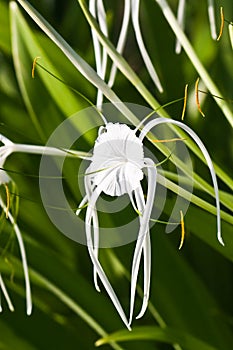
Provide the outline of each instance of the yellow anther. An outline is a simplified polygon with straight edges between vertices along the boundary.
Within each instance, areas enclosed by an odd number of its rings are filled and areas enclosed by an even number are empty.
[[[183,213],[184,212],[180,211],[180,215],[181,219],[180,223],[181,227],[181,239],[179,247],[179,251],[182,247],[184,242],[185,235],[185,231],[184,220]]]
[[[41,58],[41,57],[38,56],[34,58],[36,59],[33,60],[32,73],[32,77],[34,80],[35,74],[35,69],[37,61],[37,60]]]
[[[200,78],[198,77],[195,84],[195,94],[196,102],[198,109],[198,110],[204,118],[205,116],[205,115],[202,110],[200,104],[199,97],[199,93],[197,92],[199,92],[198,88],[199,80]]]
[[[186,111],[187,99],[188,88],[188,84],[186,84],[185,87],[184,101],[182,113],[181,119],[183,122],[184,118],[185,112]]]
[[[219,41],[222,35],[224,27],[224,14],[223,7],[220,7],[220,14],[221,20],[220,31],[218,37],[217,36],[217,41]]]

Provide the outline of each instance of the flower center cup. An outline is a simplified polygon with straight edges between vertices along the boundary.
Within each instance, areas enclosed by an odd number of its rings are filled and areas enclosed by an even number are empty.
[[[143,146],[142,142],[128,126],[124,124],[115,123],[108,123],[105,127],[101,127],[99,131],[99,135],[95,143],[93,153],[92,161],[85,174],[89,175],[94,186],[102,185],[104,193],[111,196],[120,196],[127,193],[130,193],[140,186],[140,182],[143,178],[144,157]]]

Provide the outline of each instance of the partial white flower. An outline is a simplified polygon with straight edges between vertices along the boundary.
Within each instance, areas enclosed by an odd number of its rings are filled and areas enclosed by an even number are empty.
[[[163,89],[157,73],[156,72],[146,48],[141,31],[139,19],[140,0],[124,0],[124,9],[122,22],[118,40],[116,47],[117,52],[122,54],[124,49],[131,15],[133,27],[138,45],[139,50],[148,72],[155,85],[161,93]],[[92,34],[95,57],[97,74],[104,80],[106,79],[107,57],[107,53],[104,47],[102,48],[94,29],[91,29]],[[103,0],[89,0],[89,9],[94,18],[95,17],[99,24],[101,30],[106,37],[108,37],[108,31],[106,15],[105,9],[104,5]],[[111,88],[113,85],[115,80],[117,68],[113,61],[108,81],[108,84]],[[103,101],[103,94],[99,89],[97,92],[97,99],[96,106],[101,109]]]
[[[214,0],[209,0],[207,1],[208,9],[208,13],[210,28],[211,35],[214,41],[215,40],[217,39],[216,23],[215,19]],[[186,0],[179,0],[177,14],[177,19],[180,26],[183,30],[185,27],[185,16],[186,4]],[[181,51],[181,45],[178,39],[177,39],[176,43],[176,47],[175,50],[178,55]]]
[[[144,157],[143,144],[144,136],[154,127],[160,124],[167,123],[174,124],[185,130],[194,140],[201,150],[207,162],[213,181],[216,199],[218,239],[221,244],[223,244],[220,225],[220,210],[218,188],[215,172],[209,155],[205,147],[197,135],[187,126],[180,122],[164,118],[157,118],[147,123],[141,131],[139,137],[136,136],[137,127],[134,131],[124,124],[115,123],[108,123],[99,129],[99,134],[95,142],[93,153],[90,166],[86,169],[85,184],[86,195],[78,207],[80,208],[86,203],[88,204],[86,212],[85,221],[86,238],[89,254],[93,264],[94,272],[94,281],[96,289],[100,291],[98,283],[98,277],[99,277],[124,323],[129,329],[132,321],[136,292],[137,281],[142,254],[143,252],[144,268],[144,295],[141,310],[137,318],[142,317],[147,308],[150,290],[151,264],[151,248],[149,232],[149,223],[155,195],[157,178],[156,164],[150,159]],[[139,223],[138,236],[133,257],[131,275],[130,312],[128,319],[98,259],[99,237],[99,228],[96,204],[102,192],[110,196],[120,196],[127,193],[131,202],[136,211],[142,213],[139,217]],[[147,190],[145,195],[141,183],[146,171],[147,175]],[[79,215],[80,209],[75,213]]]
[[[0,185],[8,186],[8,184],[13,181],[4,169],[4,165],[6,160],[12,153],[19,152],[41,154],[64,156],[66,151],[51,147],[38,146],[34,145],[18,144],[14,143],[10,140],[4,136],[0,134],[0,142],[3,144],[0,147]],[[32,302],[31,291],[26,253],[21,233],[19,228],[9,208],[4,202],[0,195],[0,206],[5,213],[11,224],[14,230],[19,246],[22,262],[24,274],[25,281],[26,297],[26,309],[27,315],[30,315],[32,311]],[[12,304],[6,288],[0,273],[0,288],[2,291],[8,304],[10,310],[13,311],[14,308]],[[72,154],[67,153],[68,156],[76,153],[72,151]],[[0,311],[2,308],[0,304]],[[79,155],[79,153],[75,152]]]
[[[29,277],[27,261],[25,249],[23,242],[22,236],[18,226],[15,221],[9,209],[0,196],[0,206],[6,214],[12,225],[18,241],[21,256],[23,267],[25,280],[26,298],[26,304],[27,314],[30,315],[32,311],[32,307],[31,292]],[[0,147],[0,185],[8,186],[8,184],[12,181],[8,174],[3,170],[5,161],[12,152],[12,147],[14,147],[14,143],[7,138],[0,134],[0,142],[4,145]],[[7,302],[10,310],[13,311],[14,309],[7,291],[1,276],[0,281],[0,285]]]

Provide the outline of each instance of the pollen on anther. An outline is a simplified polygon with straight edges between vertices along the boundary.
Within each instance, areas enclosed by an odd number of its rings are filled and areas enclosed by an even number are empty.
[[[201,108],[199,98],[199,92],[198,87],[200,78],[198,77],[195,84],[195,93],[196,105],[197,103],[198,110],[203,117],[205,117],[205,115]]]
[[[184,219],[182,209],[180,212],[181,222],[180,220],[181,230],[181,239],[180,244],[178,249],[180,250],[182,247],[184,243],[185,233]]]
[[[36,59],[33,60],[32,71],[32,77],[34,80],[35,75],[35,71],[37,60],[41,58],[38,56],[34,58]]]
[[[219,41],[222,35],[224,27],[224,14],[223,7],[220,7],[220,12],[221,22],[219,34],[216,40]]]

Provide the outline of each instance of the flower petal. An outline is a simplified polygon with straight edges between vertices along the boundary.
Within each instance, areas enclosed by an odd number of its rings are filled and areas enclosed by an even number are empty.
[[[177,13],[177,20],[181,28],[184,29],[185,25],[185,12],[186,0],[179,0],[178,8]],[[181,47],[182,48],[181,44],[178,38],[177,37],[175,51],[178,55],[181,51]]]
[[[209,19],[211,34],[212,38],[215,40],[217,39],[216,24],[215,17],[214,4],[214,0],[208,0],[208,11]]]
[[[14,307],[12,303],[9,295],[6,288],[4,281],[3,281],[1,273],[0,274],[0,290],[2,290],[3,294],[5,297],[9,310],[12,312],[14,311]],[[1,299],[0,297],[0,312],[2,312]]]
[[[122,54],[125,44],[126,40],[129,23],[130,15],[130,11],[131,7],[130,2],[129,0],[125,0],[124,3],[124,10],[122,24],[119,37],[117,44],[116,49],[118,53]],[[109,87],[112,87],[114,83],[117,70],[117,66],[113,62],[110,73],[108,84]]]
[[[16,235],[18,241],[22,262],[24,273],[25,280],[26,298],[26,305],[27,315],[31,315],[32,309],[32,305],[31,292],[29,275],[27,261],[25,249],[21,233],[18,226],[15,221],[10,211],[7,211],[7,209],[4,203],[0,197],[0,206],[3,208],[4,212],[8,212],[8,217],[12,225]]]
[[[145,46],[142,36],[139,21],[139,12],[140,0],[131,0],[131,8],[132,20],[138,46],[145,64],[149,74],[154,83],[157,87],[160,92],[164,92],[158,76],[151,61]]]
[[[149,229],[146,235],[143,247],[144,265],[144,288],[143,303],[140,312],[136,318],[141,318],[144,314],[148,305],[149,296],[150,288],[151,266],[151,244],[150,240]],[[145,203],[142,189],[140,188],[135,191],[135,193],[136,199],[139,211],[143,212],[145,208]]]
[[[154,202],[155,191],[156,187],[156,180],[157,170],[153,163],[151,159],[146,159],[146,165],[148,168],[148,182],[147,199],[144,211],[142,217],[140,221],[140,227],[137,241],[134,253],[131,275],[131,290],[130,305],[130,309],[129,326],[132,321],[134,305],[136,289],[137,279],[138,275],[139,267],[142,251],[146,237],[149,231],[149,223],[150,217]],[[143,308],[144,310],[144,305]]]
[[[96,211],[96,207],[94,204],[94,206],[92,209],[92,215],[91,219],[93,222],[94,246],[93,248],[94,254],[97,260],[98,260],[99,246],[99,229],[98,216]],[[85,178],[85,187],[88,199],[91,200],[91,195],[92,187],[90,179],[87,175]],[[98,273],[94,265],[93,272],[94,284],[97,291],[100,292],[100,288],[98,284],[97,274]]]
[[[219,194],[217,180],[212,161],[207,150],[201,140],[197,135],[191,128],[184,124],[178,121],[166,118],[162,118],[160,117],[147,123],[140,133],[139,137],[142,141],[146,135],[152,128],[164,123],[168,123],[173,124],[181,128],[185,131],[191,136],[198,146],[202,152],[205,158],[210,171],[214,187],[216,203],[217,215],[217,234],[218,240],[223,246],[224,244],[221,234],[221,226],[220,209]]]
[[[105,288],[114,305],[120,316],[122,320],[128,328],[130,330],[127,319],[120,303],[110,283],[109,282],[107,277],[103,269],[95,255],[93,247],[93,244],[91,232],[91,224],[93,213],[94,208],[95,210],[95,204],[105,185],[104,183],[101,187],[101,185],[96,188],[93,192],[88,205],[87,210],[85,222],[86,233],[87,243],[89,254],[93,264],[99,276],[99,277]]]

